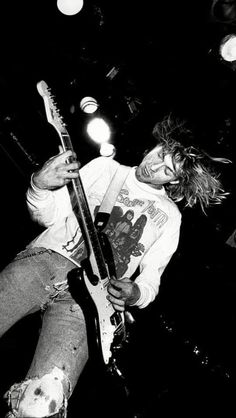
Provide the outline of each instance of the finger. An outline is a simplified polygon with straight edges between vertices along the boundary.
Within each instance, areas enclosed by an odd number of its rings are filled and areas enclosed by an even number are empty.
[[[76,178],[78,177],[78,173],[76,172],[69,172],[67,173],[63,176],[61,176],[65,179],[64,180],[72,181],[71,180]]]
[[[77,170],[79,169],[79,165],[78,162],[71,162],[73,163],[66,164],[66,165],[65,167],[68,172],[75,171],[73,170]]]
[[[123,282],[124,284],[124,282],[129,283],[133,281],[128,277],[124,277],[120,279],[119,278],[119,282]]]
[[[119,290],[123,290],[125,287],[125,283],[123,281],[114,279],[110,279],[110,284],[115,288]]]
[[[116,311],[123,312],[125,311],[125,306],[119,306],[115,304],[113,304],[113,307]]]
[[[108,289],[109,294],[119,299],[121,298],[121,292],[115,289],[114,287],[110,286]]]
[[[120,311],[124,311],[125,309],[125,305],[124,301],[114,298],[111,296],[107,296],[107,298],[112,304],[114,308],[115,309]]]
[[[48,159],[44,165],[44,166],[48,167],[49,166],[53,167],[57,166],[61,164],[66,164],[66,160],[72,155],[72,151],[68,151],[64,152],[63,150],[63,152],[53,156]]]
[[[68,159],[72,157],[75,157],[75,153],[71,150],[64,151],[62,148],[62,152],[61,152],[57,155],[54,157],[57,161],[62,162],[60,161],[67,162]]]
[[[121,299],[117,299],[117,298],[110,295],[108,295],[107,298],[112,304],[116,304],[120,306],[124,306],[125,305],[125,301]]]
[[[63,180],[64,184],[67,185],[71,180],[72,179],[66,178],[64,179]]]
[[[110,283],[109,282],[108,289],[108,293],[111,294],[116,297],[120,297],[121,292],[120,291],[120,290],[115,287],[115,286]]]
[[[76,164],[76,167],[77,169],[80,168],[81,164],[77,159],[77,156],[75,152],[73,151],[71,151],[71,155],[70,153],[69,157],[65,158],[66,165],[67,164],[74,164],[72,163]],[[66,152],[68,152],[67,150]]]

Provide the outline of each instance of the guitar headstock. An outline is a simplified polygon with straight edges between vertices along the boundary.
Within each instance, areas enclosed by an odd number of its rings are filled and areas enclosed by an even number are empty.
[[[50,124],[56,129],[59,134],[59,135],[63,133],[67,133],[66,126],[61,115],[60,114],[53,96],[50,89],[47,84],[44,80],[41,80],[41,81],[37,83],[37,89],[39,93],[42,97],[44,101],[47,119]]]

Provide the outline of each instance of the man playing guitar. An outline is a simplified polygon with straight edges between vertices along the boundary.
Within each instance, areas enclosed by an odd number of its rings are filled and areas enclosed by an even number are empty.
[[[87,333],[83,304],[73,297],[68,280],[71,271],[76,269],[97,311],[97,325],[102,331],[99,338],[99,345],[103,351],[104,364],[111,365],[113,356],[113,337],[121,336],[121,345],[125,326],[124,313],[130,306],[141,309],[149,305],[158,293],[161,275],[178,246],[181,219],[181,215],[176,203],[181,200],[190,207],[199,202],[203,210],[211,204],[220,203],[225,194],[218,178],[210,168],[214,160],[199,149],[181,144],[181,137],[191,136],[182,124],[178,124],[168,117],[154,127],[153,135],[155,144],[137,167],[131,167],[114,205],[103,232],[108,237],[116,274],[108,274],[99,263],[102,254],[97,254],[96,242],[100,252],[100,242],[97,237],[89,216],[94,220],[105,193],[120,163],[109,157],[97,157],[81,168],[72,149],[62,147],[59,153],[51,158],[33,175],[27,194],[27,203],[32,219],[44,227],[43,232],[32,242],[1,272],[0,313],[0,331],[1,335],[20,319],[37,310],[42,310],[42,326],[33,360],[24,381],[11,386],[7,394],[9,409],[8,417],[66,417],[67,404],[89,356]],[[69,187],[74,181],[74,188],[71,193]],[[75,200],[79,207],[79,211],[75,210]],[[95,234],[95,245],[91,245]],[[62,130],[61,135],[68,135]],[[133,276],[138,272],[134,281]]]

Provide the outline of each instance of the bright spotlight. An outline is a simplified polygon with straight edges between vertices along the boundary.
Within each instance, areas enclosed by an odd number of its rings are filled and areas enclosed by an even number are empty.
[[[82,9],[83,5],[83,0],[57,0],[57,6],[60,12],[66,15],[74,15],[78,13]]]
[[[115,156],[116,152],[115,146],[113,144],[107,143],[102,143],[100,147],[100,155],[107,157],[111,157],[113,158]]]
[[[228,62],[232,62],[236,60],[236,35],[234,34],[230,34],[223,38],[223,39],[220,46],[220,53],[223,59]]]
[[[87,125],[87,132],[91,139],[98,143],[102,144],[100,143],[108,142],[110,138],[111,134],[111,132],[110,128],[106,122],[101,118],[96,117],[90,120]]]
[[[90,114],[94,113],[97,109],[98,108],[98,104],[96,100],[96,99],[92,98],[94,97],[87,96],[80,101],[80,106],[81,110],[85,112],[86,113]]]

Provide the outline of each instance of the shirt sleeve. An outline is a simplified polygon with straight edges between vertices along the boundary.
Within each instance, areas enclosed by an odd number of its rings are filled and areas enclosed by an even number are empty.
[[[26,195],[26,199],[27,205],[31,218],[42,226],[49,227],[55,223],[58,219],[67,217],[72,210],[70,198],[67,186],[64,186],[59,189],[55,190],[43,190],[34,185],[31,177],[30,187],[28,189]]]
[[[136,306],[140,308],[144,308],[150,304],[154,300],[158,293],[160,284],[161,276],[178,246],[180,233],[181,215],[174,221],[174,225],[172,221],[168,229],[164,231],[160,238],[154,243],[144,256],[140,266],[140,275],[136,278],[136,282],[138,285],[141,293],[139,300],[132,306]]]

